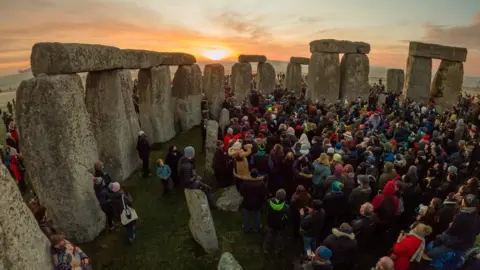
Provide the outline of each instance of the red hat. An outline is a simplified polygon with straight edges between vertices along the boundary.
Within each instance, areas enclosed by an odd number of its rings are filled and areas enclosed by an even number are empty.
[[[426,134],[421,138],[425,141],[428,141],[430,137],[428,134]]]

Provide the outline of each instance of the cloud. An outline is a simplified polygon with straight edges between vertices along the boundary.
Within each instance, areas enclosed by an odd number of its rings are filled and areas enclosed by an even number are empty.
[[[248,38],[253,41],[258,41],[269,38],[273,35],[268,31],[267,32],[267,27],[262,25],[262,16],[253,16],[246,14],[242,14],[235,12],[226,11],[216,15],[212,16],[210,19],[212,22],[217,24],[224,28],[228,33],[228,30],[233,30],[236,35],[242,36]]]

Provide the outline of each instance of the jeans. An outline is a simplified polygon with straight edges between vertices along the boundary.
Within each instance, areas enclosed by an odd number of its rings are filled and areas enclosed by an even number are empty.
[[[434,247],[430,250],[427,253],[428,256],[433,259],[439,257],[443,255],[447,252],[451,250],[452,249],[447,246],[451,239],[451,236],[447,234],[440,234],[439,236],[438,234],[434,243]]]
[[[246,233],[247,232],[250,230],[250,215],[253,215],[254,227],[254,229],[257,233],[260,229],[260,211],[252,211],[244,209],[243,210],[243,229]]]
[[[312,253],[315,252],[316,246],[316,238],[314,237],[308,237],[304,236],[303,238],[303,242],[304,246],[305,255],[308,255],[308,250],[311,250]]]
[[[125,225],[125,226],[127,233],[128,239],[131,241],[133,241],[135,237],[135,221],[133,221],[129,223]]]

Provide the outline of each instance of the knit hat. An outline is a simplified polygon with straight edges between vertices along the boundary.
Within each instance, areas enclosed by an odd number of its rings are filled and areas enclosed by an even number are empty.
[[[333,155],[333,157],[334,161],[339,162],[343,159],[342,158],[340,154],[336,153]]]
[[[342,149],[342,144],[339,142],[337,142],[335,146],[336,149],[338,150]]]
[[[333,254],[333,252],[328,248],[324,246],[321,246],[317,248],[316,252],[316,256],[324,260],[329,260]]]
[[[302,144],[299,152],[301,152],[299,153],[305,156],[309,154],[309,146],[306,144]]]
[[[327,149],[327,154],[334,154],[335,152],[334,148],[330,147]]]
[[[195,150],[192,146],[188,146],[184,148],[184,156],[188,158],[193,158],[195,154]]]
[[[111,191],[115,193],[119,191],[120,191],[120,184],[118,182],[114,182],[110,184],[109,187]]]
[[[339,193],[343,191],[342,190],[344,186],[344,184],[338,181],[334,181],[332,185],[332,187],[331,192],[335,193]]]

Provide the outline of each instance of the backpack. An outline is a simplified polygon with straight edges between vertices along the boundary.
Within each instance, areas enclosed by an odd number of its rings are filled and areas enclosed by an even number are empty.
[[[396,209],[394,201],[394,196],[390,197],[385,197],[384,195],[380,195],[384,197],[384,199],[382,203],[376,212],[377,215],[380,221],[387,222],[391,221],[394,217],[396,212]]]

